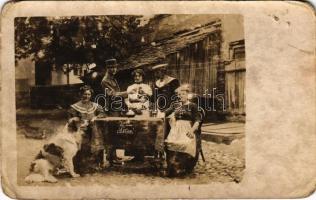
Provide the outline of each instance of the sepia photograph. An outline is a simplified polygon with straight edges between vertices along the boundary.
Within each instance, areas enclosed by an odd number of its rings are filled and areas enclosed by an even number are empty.
[[[316,103],[316,72],[315,68],[316,42],[316,11],[307,3],[295,1],[85,1],[18,1],[5,4],[1,12],[1,65],[0,69],[1,185],[4,194],[14,199],[191,199],[304,198],[315,192],[316,174]]]
[[[18,17],[14,19],[15,41],[15,70],[17,141],[17,177],[18,185],[25,186],[31,185],[50,186],[99,184],[103,186],[113,184],[133,185],[139,182],[146,184],[204,184],[212,182],[230,182],[238,184],[242,180],[245,167],[245,78],[246,70],[243,16],[230,14],[215,15],[155,14],[157,15],[119,15],[52,17]]]

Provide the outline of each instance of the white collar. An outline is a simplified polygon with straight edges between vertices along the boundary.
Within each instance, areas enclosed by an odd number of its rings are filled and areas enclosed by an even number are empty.
[[[89,102],[91,106],[90,108],[88,107],[87,109],[81,101],[80,101],[75,104],[71,105],[72,108],[81,113],[87,114],[91,114],[95,112],[95,111],[98,107],[98,104],[93,102]]]

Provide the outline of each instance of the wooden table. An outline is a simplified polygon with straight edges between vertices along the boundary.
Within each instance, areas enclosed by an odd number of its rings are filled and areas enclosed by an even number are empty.
[[[113,146],[118,149],[142,149],[147,152],[160,151],[162,152],[164,149],[164,141],[165,137],[166,123],[164,119],[151,117],[113,117],[108,117],[104,118],[100,118],[95,120],[97,127],[98,131],[101,131],[105,138],[105,145],[109,145]]]

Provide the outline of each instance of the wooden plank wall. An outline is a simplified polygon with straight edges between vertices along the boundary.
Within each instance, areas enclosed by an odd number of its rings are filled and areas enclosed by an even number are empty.
[[[212,89],[217,87],[217,69],[219,64],[220,50],[220,44],[218,41],[218,32],[214,32],[207,37],[195,43],[189,44],[184,48],[166,56],[169,60],[169,67],[168,72],[171,76],[175,77],[179,80],[181,84],[185,83],[189,83],[193,86],[194,92],[200,95],[204,94],[207,89],[211,93]]]
[[[235,60],[226,69],[225,79],[226,101],[226,107],[229,112],[234,115],[239,114],[245,114],[245,75],[246,71],[245,66],[245,61]]]

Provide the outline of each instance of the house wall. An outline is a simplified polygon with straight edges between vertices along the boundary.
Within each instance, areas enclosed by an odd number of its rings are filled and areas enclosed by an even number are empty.
[[[35,63],[31,58],[28,58],[24,59],[20,59],[17,63],[15,69],[16,89],[17,92],[28,92],[30,88],[30,87],[35,85]],[[63,71],[59,70],[52,70],[51,73],[52,77],[50,85],[60,85],[67,84],[67,76]],[[74,70],[69,73],[69,83],[71,84],[82,83],[78,76],[74,74]]]
[[[182,14],[178,15],[171,15],[167,16],[167,17],[154,19],[149,22],[148,26],[150,26],[153,31],[149,33],[148,34],[147,38],[151,40],[147,41],[149,43],[155,40],[155,41],[160,40],[167,38],[171,36],[175,33],[186,30],[192,30],[195,28],[208,23],[219,19],[217,14],[216,16],[212,15],[187,15]]]
[[[222,25],[222,54],[222,59],[226,60],[230,60],[229,53],[229,45],[230,43],[235,41],[244,40],[244,28],[243,17],[240,15],[231,15],[233,16],[227,15],[225,15],[221,17]]]
[[[25,59],[20,59],[17,63],[15,69],[15,78],[16,102],[16,106],[19,107],[26,106],[30,105],[31,101],[31,99],[30,92],[32,87],[36,86],[36,78],[35,74],[36,72],[35,67],[35,63],[30,57]],[[48,81],[50,82],[48,86],[54,86],[63,85],[67,84],[67,75],[65,74],[60,70],[56,71],[57,70],[52,70],[51,73],[51,79]],[[69,75],[69,83],[71,84],[75,84],[82,83],[82,82],[79,78],[79,77],[74,74],[74,71],[71,71]]]
[[[228,114],[227,118],[231,121],[245,121],[245,96],[246,66],[245,57],[236,59],[233,58],[233,53],[234,52],[230,51],[229,44],[236,41],[244,40],[244,35],[243,20],[242,16],[238,15],[239,16],[233,17],[224,16],[222,19],[222,35],[223,39],[222,48],[222,58],[227,61],[230,60],[232,62],[224,67],[225,83],[225,107]]]
[[[181,84],[186,83],[190,83],[193,87],[194,92],[202,96],[207,93],[213,90],[212,89],[217,87],[217,69],[219,64],[220,44],[218,40],[218,37],[220,33],[217,31],[202,40],[195,43],[191,44],[175,53],[171,54],[167,57],[169,61],[169,66],[168,73],[173,76],[178,78]]]
[[[229,68],[235,68],[233,69],[228,69],[226,68],[225,78],[227,106],[227,109],[234,114],[244,114],[245,112],[244,90],[245,88],[245,70],[241,68],[238,68],[245,64],[243,60],[236,59],[229,66]]]
[[[15,69],[16,87],[16,92],[28,92],[30,87],[30,86],[35,84],[35,65],[34,61],[31,60],[31,58],[25,58],[27,59],[22,59],[18,61],[16,66]]]
[[[155,27],[151,33],[147,36],[148,40],[162,40],[172,36],[177,32],[193,30],[195,28],[213,21],[220,21],[220,43],[219,47],[216,39],[212,35],[194,44],[191,44],[175,53],[168,55],[169,65],[170,63],[169,73],[180,80],[181,83],[188,82],[194,86],[195,92],[201,95],[207,90],[209,92],[216,87],[216,93],[223,99],[221,107],[226,109],[230,115],[245,115],[245,95],[244,91],[245,85],[245,70],[239,71],[226,71],[225,61],[230,61],[232,58],[230,54],[230,50],[229,43],[237,41],[244,40],[243,16],[239,15],[218,15],[214,16],[210,15],[172,15],[161,19],[153,20],[150,25]],[[235,60],[229,65],[235,67],[237,66],[245,69],[245,58],[237,60]]]
[[[219,68],[224,72],[224,66],[219,66],[220,61],[229,60],[229,44],[230,42],[244,39],[243,18],[241,15],[170,15],[163,18],[159,18],[151,20],[148,25],[153,31],[147,34],[148,43],[154,41],[166,39],[181,31],[189,31],[209,23],[217,21],[221,21],[221,46],[216,48],[220,48],[220,53],[211,55],[209,51],[214,47],[214,43],[210,43],[214,39],[205,39],[180,51],[178,55],[175,54],[168,56],[170,61],[175,65],[180,65],[182,71],[188,71],[188,62],[191,66],[198,62],[197,66],[197,74],[191,68],[191,73],[186,74],[185,72],[183,76],[187,77],[194,77],[194,75],[200,74],[204,77],[200,85],[199,81],[195,84],[197,87],[205,89],[206,88],[212,89],[214,85],[214,81],[219,82],[218,85],[224,84],[224,74],[217,76],[208,76],[211,72],[210,65],[214,67]],[[201,67],[205,69],[205,73],[198,71]],[[177,75],[182,79],[180,72],[172,74]],[[223,91],[220,92],[224,92],[224,86],[218,89]],[[190,78],[190,84],[195,82]],[[170,71],[176,70],[174,66]],[[197,51],[199,51],[199,55],[195,55]],[[186,59],[189,55],[192,59]],[[217,80],[218,77],[221,80]],[[194,50],[196,48],[199,50]],[[207,78],[212,80],[207,80]]]
[[[67,76],[63,71],[59,70],[55,70],[53,71],[52,72],[52,80],[51,85],[62,85],[67,84]],[[69,84],[73,84],[82,83],[81,79],[79,79],[79,76],[75,75],[73,69],[69,74]]]
[[[225,87],[226,106],[227,110],[230,114],[229,118],[233,119],[242,120],[244,121],[245,113],[245,84],[246,74],[245,55],[241,52],[237,57],[236,50],[234,54],[234,49],[242,50],[245,44],[241,43],[237,44],[231,46],[231,51],[230,56],[232,61],[227,65],[225,67]]]
[[[166,17],[162,18],[152,19],[148,24],[151,28],[152,31],[145,35],[147,40],[146,43],[150,43],[153,41],[161,40],[169,37],[173,34],[181,31],[188,30],[192,30],[195,28],[211,22],[219,20],[222,22],[223,38],[223,42],[225,42],[225,50],[228,46],[229,42],[240,40],[244,38],[243,15],[186,15],[180,14],[182,15],[170,15]]]
[[[30,94],[29,96],[30,87],[35,84],[35,63],[30,59],[32,58],[25,58],[27,59],[22,59],[18,61],[15,67],[15,79],[16,105],[18,107],[24,106],[29,104],[30,100]]]

